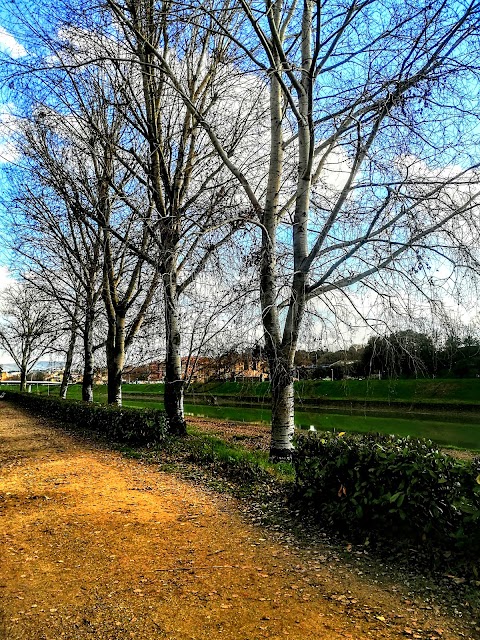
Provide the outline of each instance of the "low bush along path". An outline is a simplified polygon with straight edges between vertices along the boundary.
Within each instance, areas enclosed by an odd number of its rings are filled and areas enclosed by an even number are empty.
[[[246,521],[236,509],[236,501],[211,492],[139,462],[80,439],[4,403],[0,407],[0,639],[68,639],[167,638],[172,640],[217,638],[248,640],[264,638],[316,639],[361,638],[474,638],[476,632],[461,626],[460,621],[443,614],[434,604],[408,599],[407,587],[399,585],[382,586],[342,565],[340,559],[331,562],[315,550],[305,552]]]

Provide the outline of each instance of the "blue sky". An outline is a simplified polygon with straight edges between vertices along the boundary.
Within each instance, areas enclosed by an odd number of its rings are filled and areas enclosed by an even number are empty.
[[[0,90],[0,163],[3,164],[12,159],[12,152],[8,145],[8,128],[12,121],[10,113],[11,109],[8,103],[5,99],[1,100],[2,94]],[[9,32],[0,22],[0,52],[8,55],[15,59],[21,58],[27,54],[25,49]],[[0,291],[10,283],[10,275],[8,267],[9,257],[9,253],[7,243],[0,233]],[[0,19],[5,25],[5,15],[0,14]],[[2,187],[2,176],[0,172],[0,190]],[[2,206],[0,201],[0,207]],[[0,351],[0,357],[2,356]]]
[[[16,26],[18,26],[21,33],[21,22],[16,23],[14,15],[9,11],[4,9],[7,3],[3,4],[0,0],[0,52],[16,59],[20,59],[27,54],[25,48],[13,37],[12,32],[17,31]],[[9,108],[7,95],[0,86],[0,163],[2,162],[2,158],[7,159],[11,155],[11,151],[5,145],[5,133],[8,128],[8,120]],[[8,243],[2,240],[2,235],[0,231],[0,290],[8,283],[9,275],[7,266],[9,260]],[[14,8],[14,12],[20,12],[23,0],[17,1],[12,5]],[[28,5],[24,8],[26,12],[35,12],[35,5]],[[2,190],[1,164],[0,166],[0,190]],[[0,354],[0,363],[2,356],[1,351]]]

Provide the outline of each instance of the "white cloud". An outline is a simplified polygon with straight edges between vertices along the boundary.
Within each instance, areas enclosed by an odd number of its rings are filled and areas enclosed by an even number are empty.
[[[7,266],[0,266],[0,291],[4,290],[6,288],[11,285],[14,281],[9,270]]]
[[[0,293],[9,286],[13,284],[14,280],[7,266],[0,266]],[[5,364],[12,363],[12,359],[10,355],[2,349],[0,349],[0,363]],[[14,365],[10,366],[13,370]]]
[[[9,33],[2,27],[0,25],[0,50],[6,53],[10,56],[15,59],[23,57],[27,55],[27,52],[23,46]]]

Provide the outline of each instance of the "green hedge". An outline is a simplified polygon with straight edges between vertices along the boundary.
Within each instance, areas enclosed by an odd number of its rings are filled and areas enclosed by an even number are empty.
[[[166,436],[166,421],[164,412],[152,409],[135,409],[122,407],[102,405],[71,400],[62,400],[56,397],[14,392],[7,392],[7,399],[17,405],[25,408],[43,416],[62,422],[67,422],[78,428],[94,431],[104,436],[111,441],[126,443],[130,445],[146,445],[161,441]]]
[[[383,538],[464,553],[469,556],[480,553],[480,458],[464,463],[440,452],[431,441],[370,434],[363,435],[341,434],[313,434],[299,439],[294,459],[296,474],[296,494],[325,522],[353,537]]]

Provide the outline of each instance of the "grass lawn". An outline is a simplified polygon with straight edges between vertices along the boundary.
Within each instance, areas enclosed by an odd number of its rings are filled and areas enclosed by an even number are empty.
[[[298,398],[326,400],[345,400],[428,403],[480,404],[480,379],[424,379],[372,380],[343,380],[339,381],[323,380],[300,381],[295,383],[295,390]],[[192,385],[188,393],[200,396],[228,396],[269,398],[269,382],[213,382],[200,385]],[[147,396],[162,396],[164,387],[162,383],[153,384],[124,384],[122,388],[124,395]],[[100,401],[106,394],[105,386],[100,385],[95,387],[94,393]],[[80,398],[80,385],[72,385],[69,390],[70,397]],[[42,392],[46,392],[45,387],[38,387]]]
[[[480,379],[442,379],[346,380],[337,381],[325,380],[315,380],[299,381],[295,383],[295,391],[300,398],[311,399],[317,398],[321,400],[331,399],[346,400],[375,401],[429,403],[467,403],[480,404]],[[252,396],[262,397],[270,395],[268,382],[258,383],[246,382],[214,382],[201,385],[193,385],[192,392],[197,394]]]

